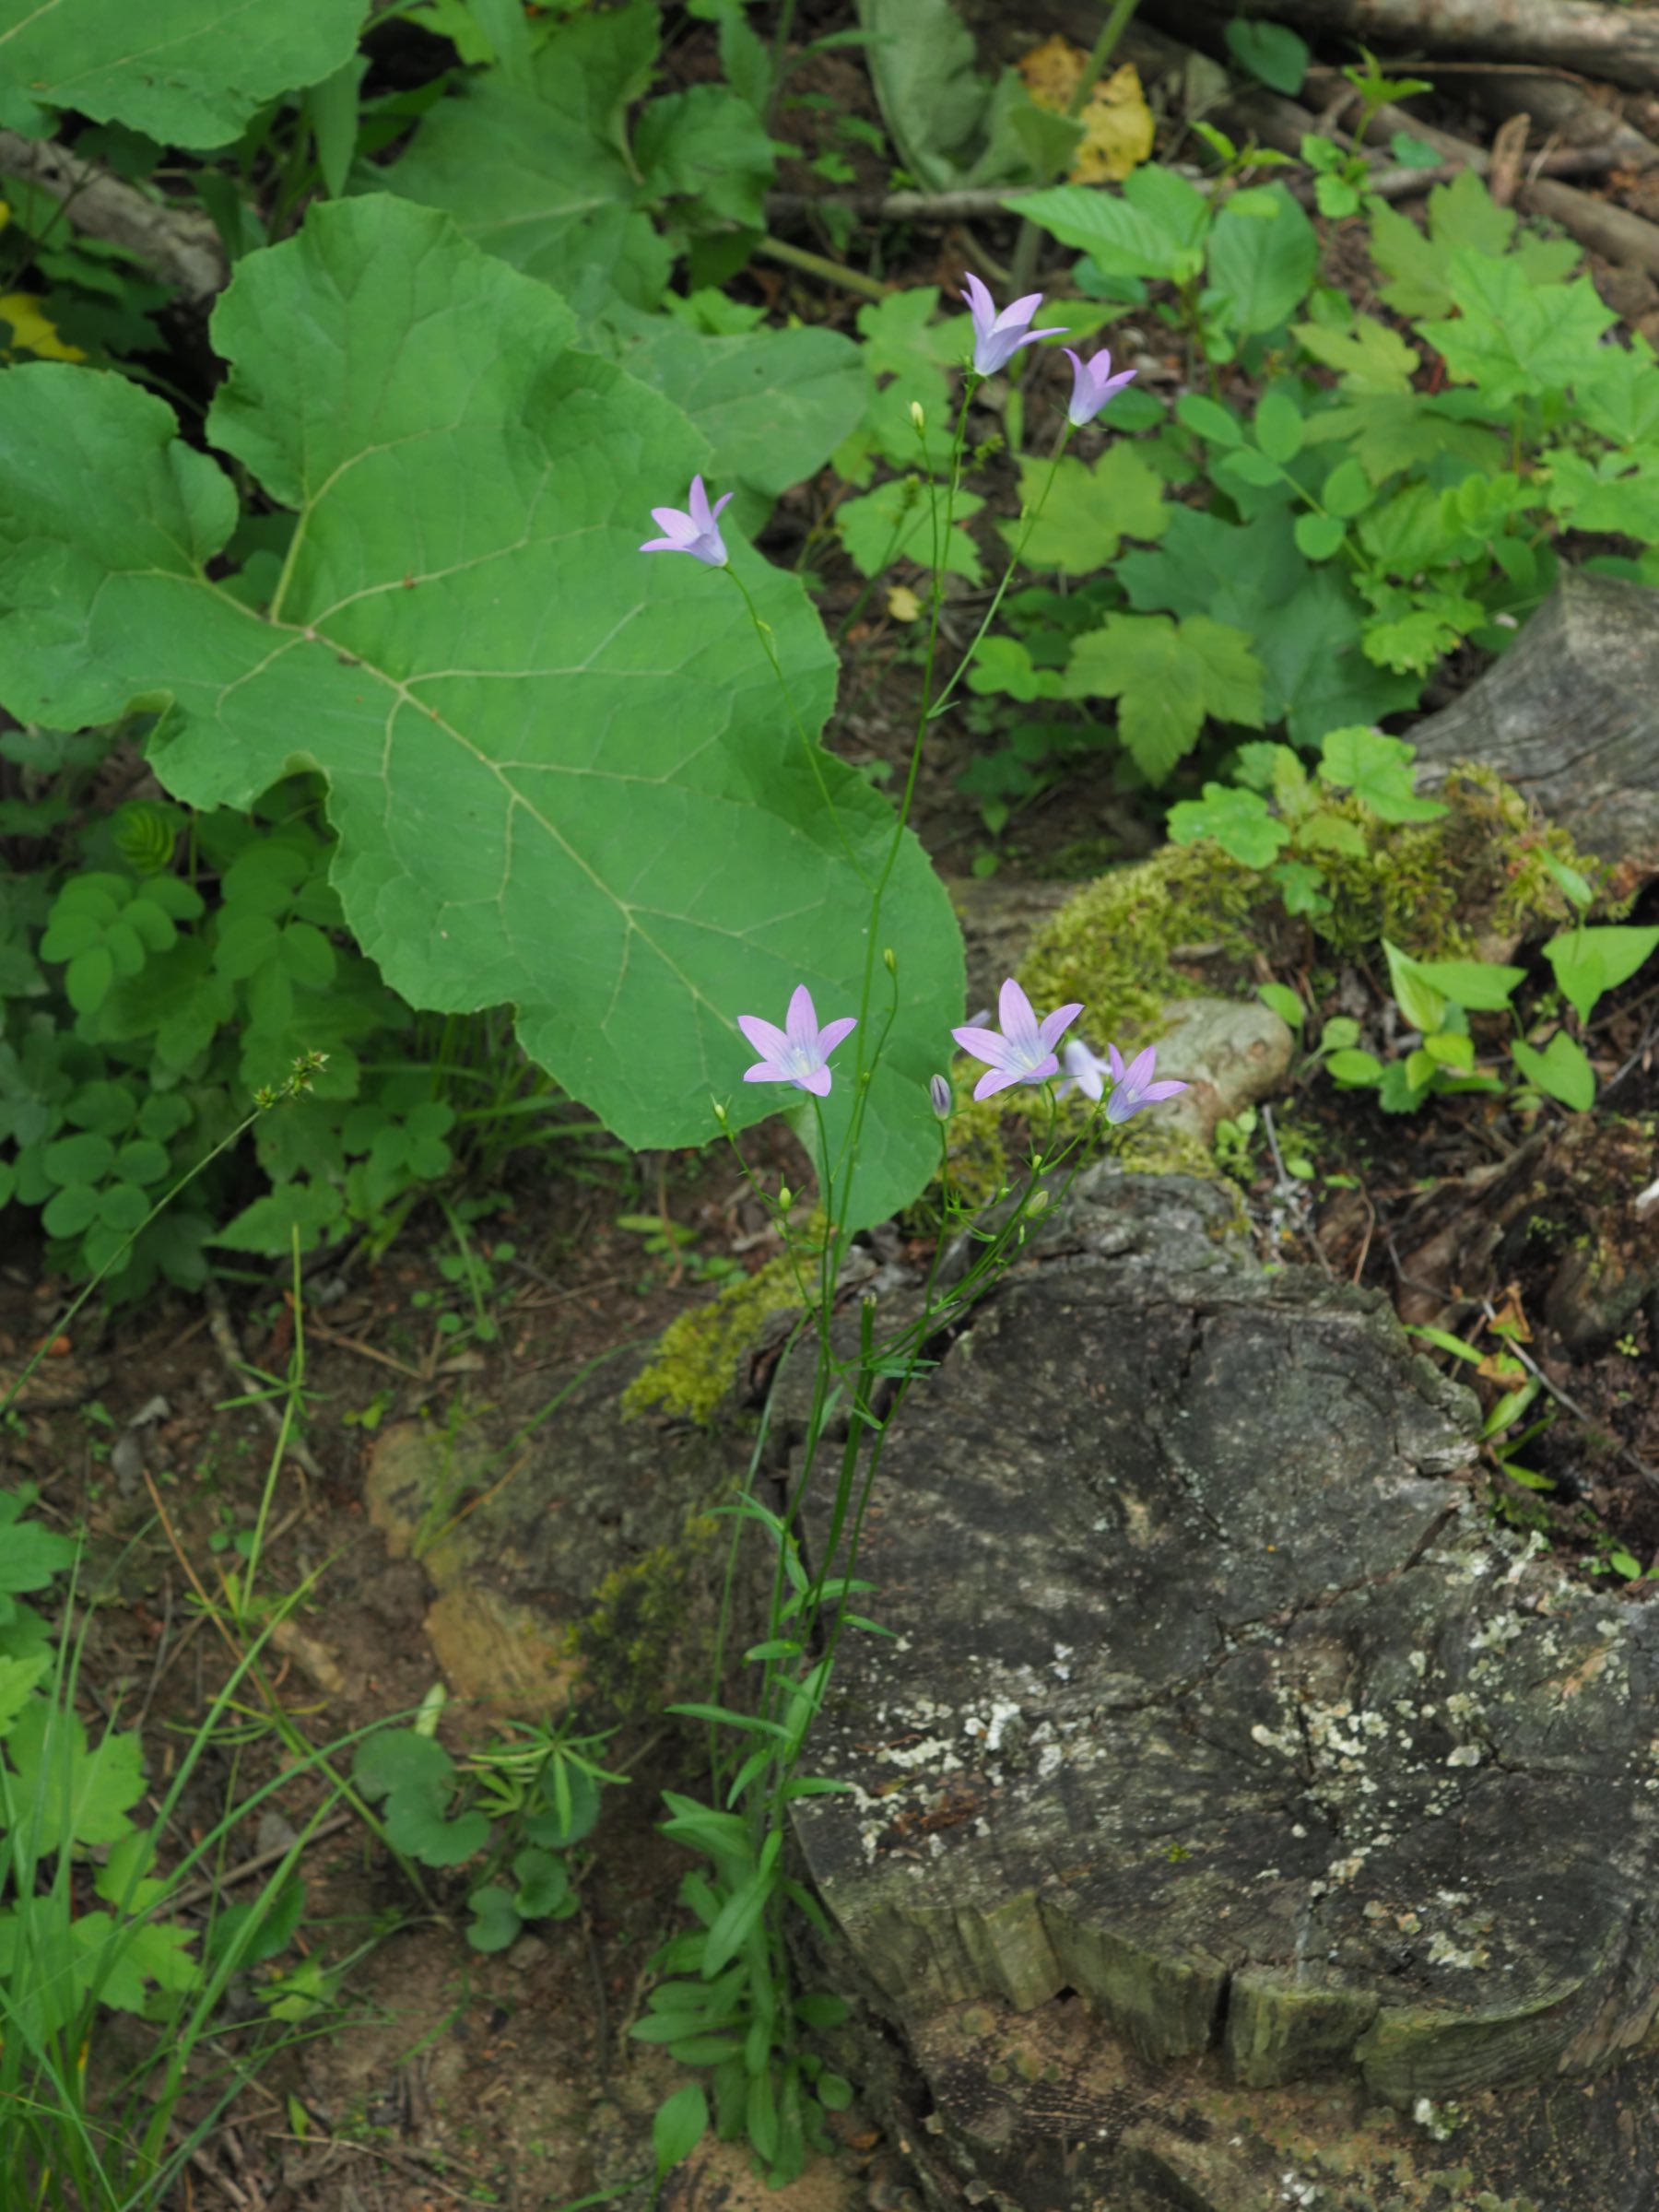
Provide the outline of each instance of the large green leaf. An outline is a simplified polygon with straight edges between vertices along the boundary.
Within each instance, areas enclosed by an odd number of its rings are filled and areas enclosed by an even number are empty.
[[[613,13],[582,15],[562,25],[536,53],[533,85],[516,85],[500,69],[485,72],[431,108],[388,181],[402,196],[450,212],[469,238],[524,271],[559,288],[583,316],[597,312],[616,294],[636,308],[653,308],[662,298],[674,255],[645,211],[634,205],[637,182],[623,134],[626,108],[648,88],[659,43],[658,14],[651,0],[632,0]]]
[[[52,109],[72,109],[100,122],[120,122],[168,144],[199,148],[223,145],[239,136],[254,112],[280,93],[320,83],[350,61],[368,8],[360,0],[0,0],[0,124],[42,135],[55,126]]]
[[[835,331],[804,328],[761,331],[736,336],[708,336],[665,316],[637,315],[618,334],[618,358],[631,374],[672,399],[707,440],[724,487],[735,479],[759,495],[757,523],[781,492],[814,474],[862,419],[868,383],[857,347]]]
[[[232,487],[212,461],[181,442],[170,409],[124,381],[49,363],[0,377],[0,512],[21,519],[0,547],[0,696],[21,717],[60,727],[112,719],[137,701],[166,711],[150,752],[163,782],[195,806],[243,806],[296,766],[322,770],[339,841],[333,880],[362,947],[413,1004],[457,1011],[511,1001],[527,1050],[630,1145],[674,1146],[709,1137],[716,1096],[746,1124],[799,1096],[741,1080],[752,1055],[735,1026],[739,1013],[779,1020],[795,982],[813,988],[822,1020],[856,1010],[867,944],[868,888],[891,833],[889,805],[794,726],[732,578],[684,558],[640,554],[653,503],[678,502],[706,454],[686,418],[613,364],[570,349],[573,317],[555,294],[465,242],[442,217],[395,199],[316,206],[300,238],[244,260],[212,326],[234,370],[210,417],[208,436],[300,519],[269,615],[258,617],[205,574],[235,522]],[[851,1107],[856,1058],[894,990],[895,1022],[872,1094],[855,1212],[877,1218],[924,1186],[936,1149],[925,1084],[961,999],[960,933],[920,849],[907,839],[888,891],[879,937],[897,958],[862,1036],[842,1047],[827,1117],[834,1137]],[[732,535],[733,565],[752,593],[808,729],[817,733],[833,696],[834,658],[802,590]]]

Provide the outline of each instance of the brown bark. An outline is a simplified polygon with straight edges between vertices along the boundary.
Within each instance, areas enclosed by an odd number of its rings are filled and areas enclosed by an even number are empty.
[[[1234,12],[1288,22],[1314,30],[1342,34],[1359,42],[1498,61],[1553,64],[1641,89],[1659,89],[1659,14],[1592,4],[1592,0],[1235,0]]]

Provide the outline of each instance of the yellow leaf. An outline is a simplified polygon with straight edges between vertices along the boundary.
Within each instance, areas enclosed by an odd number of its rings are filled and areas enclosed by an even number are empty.
[[[922,610],[920,599],[914,591],[905,584],[892,586],[888,594],[888,612],[890,618],[900,622],[910,623],[918,619]]]
[[[17,353],[65,361],[83,361],[87,358],[83,350],[65,342],[43,312],[38,297],[23,293],[0,296],[0,319],[11,325],[11,344],[0,351],[0,357],[10,360]]]
[[[1080,116],[1084,128],[1068,180],[1083,183],[1120,180],[1151,155],[1154,139],[1154,121],[1135,66],[1126,63],[1095,88]],[[1082,51],[1056,36],[1030,51],[1018,65],[1034,103],[1054,112],[1066,112],[1077,88],[1086,59]]]

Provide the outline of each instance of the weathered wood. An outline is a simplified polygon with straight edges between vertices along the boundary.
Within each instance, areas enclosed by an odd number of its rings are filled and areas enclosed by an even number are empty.
[[[1294,23],[1320,32],[1338,33],[1367,45],[1394,45],[1418,52],[1499,61],[1557,65],[1641,89],[1659,88],[1659,16],[1642,10],[1591,4],[1591,0],[1232,0],[1231,12]]]
[[[1494,768],[1570,832],[1583,848],[1617,864],[1631,887],[1659,872],[1659,591],[1618,579],[1565,569],[1552,595],[1527,622],[1511,650],[1451,705],[1411,728],[1420,788],[1430,788],[1457,759],[1477,759]]]
[[[1658,1614],[1578,1586],[1486,1514],[1470,1490],[1474,1402],[1414,1354],[1383,1301],[1300,1271],[1264,1273],[1212,1186],[1123,1173],[1097,1169],[891,1422],[858,1570],[877,1586],[869,1607],[898,1639],[848,1641],[813,1764],[852,1789],[797,1807],[805,1858],[863,1976],[921,2058],[942,2112],[997,2102],[964,2049],[961,2007],[1070,2008],[1088,2046],[1132,2053],[1166,2119],[1199,2084],[1249,2133],[1250,2096],[1320,2080],[1353,2111],[1496,2098],[1502,2114],[1547,2082],[1587,2083],[1645,2041],[1659,2008]],[[1061,2185],[1018,2205],[1260,2205],[1259,2147],[1207,2144],[1205,2194],[1132,2195],[1122,2127],[1031,2112],[1005,2140],[1029,2163],[1047,2140]],[[1582,2205],[1635,2204],[1586,2171]],[[1007,2168],[981,2142],[975,2170],[1006,2190]]]

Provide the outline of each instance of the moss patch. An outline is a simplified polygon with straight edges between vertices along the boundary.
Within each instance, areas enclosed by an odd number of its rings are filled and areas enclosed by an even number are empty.
[[[724,1287],[708,1303],[674,1320],[663,1333],[654,1356],[622,1394],[625,1419],[655,1408],[704,1424],[710,1423],[733,1388],[738,1359],[759,1339],[768,1318],[802,1303],[794,1270],[788,1257],[782,1255],[754,1273]]]
[[[723,1524],[712,1512],[697,1512],[687,1517],[677,1543],[658,1547],[627,1567],[614,1571],[600,1583],[591,1611],[568,1631],[568,1649],[582,1663],[587,1683],[612,1707],[628,1716],[654,1712],[692,1693],[704,1694],[714,1651],[715,1610],[710,1594],[718,1583],[713,1563]]]

